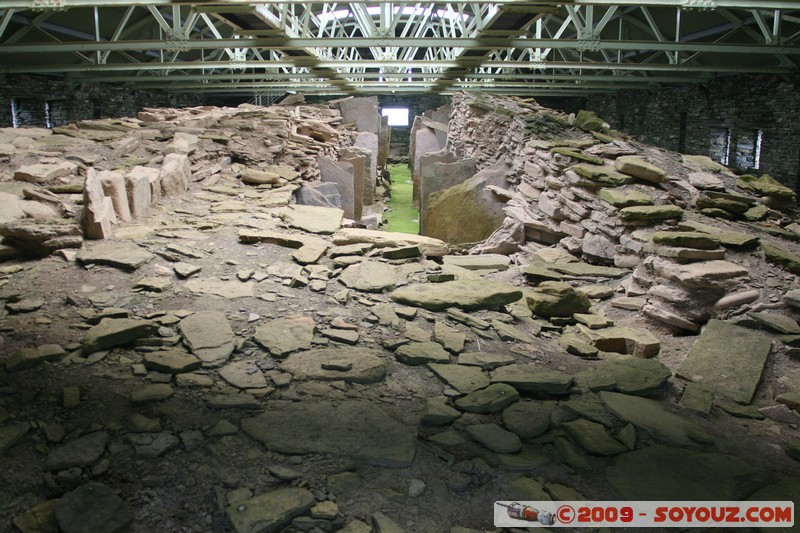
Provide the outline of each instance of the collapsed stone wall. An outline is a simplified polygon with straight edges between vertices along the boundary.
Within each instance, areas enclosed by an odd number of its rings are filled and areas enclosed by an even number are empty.
[[[796,221],[796,194],[769,176],[738,176],[706,157],[681,155],[645,145],[614,131],[593,113],[564,114],[540,106],[533,101],[473,94],[454,95],[448,133],[449,148],[428,156],[438,158],[431,175],[470,159],[479,172],[503,170],[506,187],[494,184],[483,208],[471,209],[473,218],[501,202],[506,219],[496,222],[494,234],[471,250],[475,253],[517,253],[527,279],[535,284],[546,281],[570,279],[577,274],[559,264],[581,260],[600,265],[594,276],[623,279],[617,288],[629,298],[619,302],[676,331],[694,332],[711,319],[781,306],[781,287],[790,289],[800,271],[800,226]],[[427,217],[453,217],[452,213],[436,213],[438,199],[454,194],[456,186],[432,194]],[[444,151],[456,155],[443,163]],[[774,276],[782,283],[765,283]],[[464,226],[460,220],[451,220],[454,226]]]
[[[360,103],[350,98],[331,106],[309,106],[300,101],[267,108],[243,104],[236,108],[145,108],[134,118],[86,120],[55,128],[7,128],[0,130],[0,231],[3,259],[17,254],[42,257],[60,249],[81,247],[84,238],[107,239],[114,233],[115,225],[146,217],[150,208],[166,197],[179,196],[192,186],[231,197],[233,207],[241,197],[258,198],[263,205],[283,205],[290,201],[342,208],[339,185],[325,182],[319,159],[335,161],[347,155],[359,163],[365,177],[361,185],[369,205],[375,203],[376,176],[381,144],[376,133],[360,132],[345,124],[349,116],[346,106],[357,107]],[[381,127],[377,109],[366,118]],[[318,185],[328,185],[324,195]]]

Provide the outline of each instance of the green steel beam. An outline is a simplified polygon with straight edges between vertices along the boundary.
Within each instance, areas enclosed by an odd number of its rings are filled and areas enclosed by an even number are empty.
[[[568,4],[580,6],[584,5],[655,6],[707,9],[712,9],[716,7],[746,9],[797,9],[797,0],[707,0],[567,0],[493,0],[493,4],[527,7],[559,6]],[[266,0],[262,1],[244,0],[3,0],[2,6],[6,8],[23,9],[65,9],[76,7],[155,6],[171,6],[178,5],[235,7],[239,6],[252,6],[262,4],[307,4],[309,0]],[[354,3],[365,4],[383,4],[396,2],[398,0],[371,0]],[[435,3],[429,0],[419,2],[424,5]]]

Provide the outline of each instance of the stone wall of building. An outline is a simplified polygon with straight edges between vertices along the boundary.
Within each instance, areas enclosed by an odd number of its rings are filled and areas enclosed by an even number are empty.
[[[736,169],[769,174],[796,190],[800,187],[800,75],[788,79],[776,76],[736,76],[715,79],[706,84],[692,84],[665,86],[657,89],[623,91],[613,94],[594,95],[586,99],[586,107],[595,112],[615,128],[630,134],[642,141],[679,152],[709,156]],[[757,151],[760,145],[760,160],[758,168],[754,168]]]
[[[34,75],[0,75],[0,127],[10,127],[15,123],[14,116],[18,125],[45,126],[53,126],[88,119],[128,116],[135,117],[137,112],[144,107],[181,107],[201,105],[203,101],[201,96],[185,94],[178,95],[158,90],[139,90],[119,84],[101,84],[77,83],[58,78]]]

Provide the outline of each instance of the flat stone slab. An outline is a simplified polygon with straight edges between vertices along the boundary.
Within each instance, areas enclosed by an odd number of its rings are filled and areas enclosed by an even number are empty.
[[[292,487],[284,487],[229,506],[226,513],[236,533],[250,533],[254,532],[271,533],[283,530],[295,517],[307,513],[316,502],[314,495],[307,489]]]
[[[291,355],[279,365],[281,369],[292,374],[295,379],[301,380],[305,379],[325,381],[336,381],[340,380],[353,383],[374,383],[382,381],[386,374],[386,367],[383,361],[379,356],[380,352],[362,348],[324,348],[315,350],[309,350]]]
[[[202,361],[194,355],[178,350],[169,350],[163,351],[144,353],[143,362],[146,368],[154,371],[172,374],[178,374],[192,371],[202,366]]]
[[[416,431],[400,423],[370,402],[362,400],[344,400],[329,402],[320,401],[291,403],[283,406],[278,410],[265,412],[256,417],[243,419],[240,427],[251,437],[265,444],[268,449],[280,453],[293,454],[328,453],[348,456],[373,465],[394,468],[404,468],[410,466],[415,455]]]
[[[401,362],[410,365],[421,365],[431,363],[440,363],[447,364],[450,360],[450,354],[438,343],[430,341],[422,342],[410,342],[399,347],[395,352],[395,357]]]
[[[541,368],[531,364],[515,364],[496,369],[491,379],[492,383],[507,383],[519,391],[534,392],[540,392],[548,394],[566,394],[575,379],[571,376],[559,371]]]
[[[614,326],[595,330],[584,327],[579,328],[598,350],[631,355],[643,358],[655,357],[660,352],[660,341],[646,329],[621,326]]]
[[[467,394],[486,387],[490,385],[489,379],[479,367],[470,366],[431,363],[427,365],[435,375],[462,394]]]
[[[570,263],[553,263],[547,264],[547,268],[558,273],[569,276],[582,277],[599,277],[616,278],[623,277],[631,272],[626,269],[596,265],[592,265],[580,262],[572,262]]]
[[[515,357],[505,354],[501,354],[485,352],[463,352],[458,357],[458,365],[476,366],[485,370],[489,370],[515,363]]]
[[[443,283],[429,283],[413,285],[397,289],[390,294],[393,300],[400,303],[424,308],[433,311],[439,311],[454,307],[470,310],[493,308],[513,303],[522,297],[522,291],[513,286],[503,283],[481,280],[457,280]]]
[[[679,446],[694,446],[711,444],[715,440],[701,426],[683,417],[669,411],[659,402],[645,398],[613,392],[604,391],[599,393],[601,399],[611,413],[621,420],[631,423],[639,429],[649,434],[653,439],[668,444]]]
[[[420,235],[354,228],[346,228],[340,230],[333,235],[333,241],[334,245],[370,244],[380,248],[395,248],[410,245],[419,245],[424,256],[443,256],[450,253],[450,248],[448,244],[441,240]]]
[[[687,357],[676,372],[678,376],[703,385],[714,392],[717,397],[726,397],[742,404],[749,404],[752,400],[759,382],[768,355],[771,349],[771,342],[760,333],[721,320],[711,319],[703,329],[700,337],[691,348]]]
[[[93,464],[101,458],[110,439],[109,435],[104,432],[94,432],[69,442],[52,450],[48,455],[45,462],[45,469],[48,471],[62,470],[73,467],[85,467]]]
[[[136,404],[146,404],[165,400],[169,398],[174,394],[174,390],[169,384],[163,383],[159,383],[146,386],[131,392],[130,397],[131,403]]]
[[[770,329],[784,334],[795,335],[800,334],[800,325],[798,325],[797,321],[790,317],[785,315],[764,311],[766,312],[751,312],[747,315],[760,323],[766,326]]]
[[[123,500],[110,488],[104,484],[91,481],[64,495],[55,503],[53,507],[59,530],[65,533],[123,533],[128,531],[134,520],[134,515],[128,504]]]
[[[219,374],[225,381],[238,388],[243,389],[262,389],[267,387],[268,383],[264,375],[254,362],[244,361],[234,361],[218,369]]]
[[[677,264],[665,261],[654,263],[654,267],[659,274],[667,278],[681,283],[692,288],[705,289],[711,287],[726,287],[736,281],[730,281],[749,276],[748,269],[727,261],[714,260],[685,264]]]
[[[605,390],[615,390],[621,393],[639,395],[648,395],[660,387],[672,374],[671,370],[655,359],[642,359],[634,357],[627,357],[619,359],[609,359],[598,363],[594,369],[583,372],[578,375],[578,382],[586,382],[589,389],[594,391]]]
[[[59,344],[48,344],[39,346],[35,348],[24,348],[10,357],[5,362],[6,370],[13,371],[31,368],[45,361],[54,361],[59,359],[67,353]]]
[[[95,264],[106,265],[127,270],[136,270],[154,257],[152,253],[128,241],[101,241],[87,246],[78,252],[76,258],[79,263],[84,264]]]
[[[158,329],[153,323],[147,320],[120,318],[106,318],[88,330],[82,344],[85,352],[90,353],[126,344],[140,338],[154,334]]]
[[[744,489],[740,481],[754,474],[754,469],[748,461],[731,455],[698,452],[693,450],[657,445],[619,455],[612,466],[606,469],[607,481],[627,500],[674,501],[690,501],[697,500],[716,501],[735,500],[745,495],[740,492]]]
[[[0,456],[4,455],[10,448],[21,441],[31,429],[30,423],[26,422],[21,422],[0,428]]]
[[[443,257],[443,261],[445,265],[454,265],[468,270],[487,271],[500,271],[507,270],[511,261],[510,257],[506,255],[496,254],[481,254],[477,255],[448,255]]]
[[[483,389],[478,390],[456,400],[455,405],[458,409],[468,412],[481,414],[499,412],[519,400],[519,392],[513,387],[503,383],[495,383]]]
[[[254,340],[271,354],[276,357],[283,357],[293,352],[310,349],[315,327],[313,318],[298,316],[282,318],[270,321],[258,327],[254,335]]]
[[[319,234],[332,234],[340,229],[344,214],[343,210],[336,208],[323,207],[304,205],[291,205],[280,209],[279,216],[287,225],[307,232]]]
[[[192,278],[185,283],[185,288],[194,293],[211,295],[231,299],[254,296],[254,284],[235,281],[225,281],[206,278]]]
[[[603,425],[584,419],[579,419],[574,421],[562,423],[560,427],[564,430],[575,443],[583,449],[593,454],[604,456],[616,455],[628,451],[627,447],[607,434]]]
[[[349,288],[366,292],[381,292],[393,288],[397,283],[397,270],[394,266],[384,263],[376,261],[365,261],[348,267],[340,274],[339,278],[342,283]]]
[[[181,320],[179,328],[186,344],[195,355],[206,365],[218,365],[225,361],[233,351],[236,345],[236,337],[224,313],[217,311],[206,310],[195,313]]]
[[[506,430],[496,424],[490,423],[485,424],[476,424],[465,427],[465,431],[471,438],[490,450],[499,453],[514,453],[522,450],[522,444],[519,438],[516,434]]]
[[[527,439],[536,437],[544,433],[550,428],[551,422],[551,415],[555,407],[554,402],[522,401],[513,404],[504,409],[502,413],[503,424],[505,428],[517,434],[523,439]]]

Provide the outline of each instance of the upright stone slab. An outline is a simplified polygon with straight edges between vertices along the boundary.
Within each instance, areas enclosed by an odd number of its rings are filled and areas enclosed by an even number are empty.
[[[433,166],[437,163],[454,163],[458,161],[458,155],[447,151],[438,151],[426,154],[420,157],[416,167],[412,168],[413,197],[414,205],[419,208],[421,204],[420,195],[420,186],[423,173],[429,176],[435,176]]]
[[[430,165],[423,165],[420,170],[419,193],[420,225],[420,233],[425,235],[425,230],[429,206],[430,194],[464,183],[477,173],[477,162],[473,159],[466,159],[452,163],[444,162],[435,162]]]
[[[128,222],[132,220],[128,202],[124,175],[111,171],[102,171],[96,174],[106,196],[110,197],[116,214],[123,222]]]
[[[300,188],[295,193],[296,203],[301,205],[336,208],[342,208],[342,198],[337,184],[333,183],[303,183]]]
[[[355,141],[354,146],[358,148],[362,148],[368,150],[370,154],[367,163],[367,174],[364,181],[364,205],[371,205],[375,203],[375,189],[377,181],[378,139],[376,134],[364,132],[359,134]]]
[[[344,217],[354,220],[360,220],[361,216],[361,202],[356,200],[360,200],[363,196],[363,186],[358,190],[355,185],[354,167],[351,163],[345,162],[336,162],[325,156],[319,156],[317,161],[322,183],[333,183],[337,185],[341,198],[341,207],[345,213]]]
[[[160,173],[161,189],[163,196],[173,196],[183,194],[189,187],[189,181],[191,174],[191,166],[188,157],[183,154],[172,153],[165,156]]]
[[[378,167],[384,169],[387,167],[391,140],[391,128],[388,123],[388,116],[381,116],[381,126],[379,136]]]
[[[369,132],[377,135],[380,130],[381,118],[378,109],[378,99],[376,96],[368,97],[350,98],[339,101],[339,106],[345,123],[351,123],[355,125],[358,132]]]
[[[131,217],[134,219],[138,219],[147,215],[152,202],[152,194],[149,175],[147,175],[152,173],[138,171],[134,172],[137,169],[147,168],[145,167],[135,167],[125,178],[125,184]],[[156,173],[159,172],[155,169],[147,169]]]
[[[360,216],[355,220],[359,220],[363,214],[363,206],[374,204],[374,184],[372,179],[368,176],[371,153],[368,149],[357,147],[348,147],[341,150],[339,162],[343,162],[351,164],[353,169],[354,212]]]
[[[677,371],[677,376],[702,384],[707,388],[713,390],[718,397],[726,397],[739,403],[747,404],[751,402],[760,379],[766,360],[771,348],[771,342],[759,332],[741,327],[728,322],[713,319],[704,327],[700,337],[691,348],[686,359]]]
[[[86,236],[90,239],[103,239],[110,238],[112,234],[111,224],[116,223],[117,221],[111,198],[105,196],[101,182],[93,168],[88,168],[87,175],[84,185],[84,212]]]
[[[130,180],[134,180],[142,176],[146,177],[150,190],[150,205],[154,205],[158,204],[161,198],[161,173],[159,169],[150,167],[136,166],[129,171],[127,178]]]
[[[413,157],[414,164],[413,169],[415,170],[419,168],[420,158],[428,153],[437,152],[443,148],[438,139],[434,130],[426,127],[421,127],[414,135],[414,152],[409,156]]]

